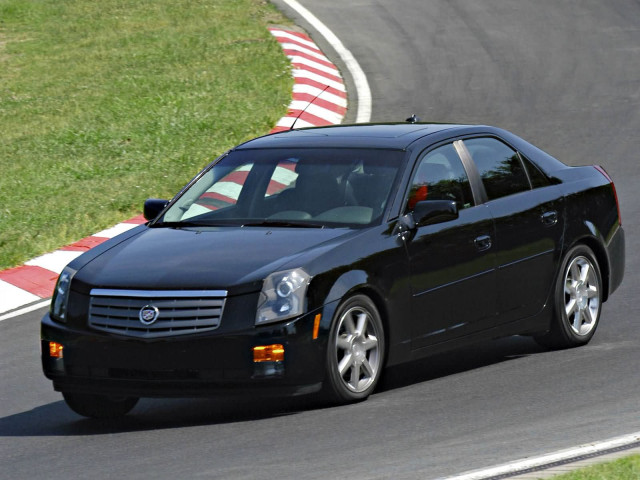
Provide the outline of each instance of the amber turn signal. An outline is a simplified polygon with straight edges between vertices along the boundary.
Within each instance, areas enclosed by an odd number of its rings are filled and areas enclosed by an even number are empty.
[[[283,345],[279,344],[271,344],[273,345],[257,346],[253,348],[253,358],[254,362],[269,362],[284,361],[284,349]]]
[[[319,330],[320,323],[322,315],[317,313],[314,319],[313,332],[312,337],[314,341],[318,338]]]
[[[50,341],[49,344],[49,353],[50,357],[55,358],[63,358],[63,345],[56,342]]]

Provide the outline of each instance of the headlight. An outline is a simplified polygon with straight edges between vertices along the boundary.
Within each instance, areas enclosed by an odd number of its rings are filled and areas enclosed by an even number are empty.
[[[67,318],[67,306],[71,281],[76,272],[76,271],[68,267],[65,267],[59,277],[56,286],[54,290],[54,294],[52,299],[50,312],[52,317],[56,320],[62,322],[66,322]]]
[[[311,277],[302,269],[295,269],[286,271],[273,273],[266,278],[264,282],[262,291],[260,295],[255,323],[257,325],[280,321],[300,315],[304,312],[305,306],[306,291]]]

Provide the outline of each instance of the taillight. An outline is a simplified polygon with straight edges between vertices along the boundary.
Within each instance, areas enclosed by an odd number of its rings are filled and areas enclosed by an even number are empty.
[[[616,203],[617,210],[618,214],[619,224],[622,225],[621,218],[619,202],[615,185],[612,179],[609,175],[604,168],[598,165],[594,165],[594,168],[604,175],[605,177],[610,183],[612,187]]]

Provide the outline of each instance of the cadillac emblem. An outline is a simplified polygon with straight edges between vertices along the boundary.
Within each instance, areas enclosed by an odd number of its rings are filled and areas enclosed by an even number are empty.
[[[157,319],[159,315],[159,310],[157,307],[150,305],[146,305],[140,309],[139,314],[139,319],[142,324],[148,326],[154,323]]]

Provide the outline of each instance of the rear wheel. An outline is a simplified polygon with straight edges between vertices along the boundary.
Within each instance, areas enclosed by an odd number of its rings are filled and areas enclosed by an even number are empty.
[[[82,394],[63,392],[64,399],[68,406],[75,412],[82,416],[101,419],[116,418],[126,415],[137,403],[139,399],[136,397],[114,397],[90,394]]]
[[[596,259],[591,249],[584,245],[578,245],[570,250],[565,257],[555,287],[555,312],[549,333],[535,339],[542,345],[554,348],[567,348],[583,345],[589,342],[593,336],[599,322],[603,294],[601,273]]]
[[[380,315],[375,305],[370,298],[364,295],[356,295],[346,299],[338,309],[332,322],[327,351],[327,374],[328,380],[324,390],[332,400],[340,402],[349,402],[367,398],[373,391],[379,379],[382,370],[384,353],[384,331]]]

